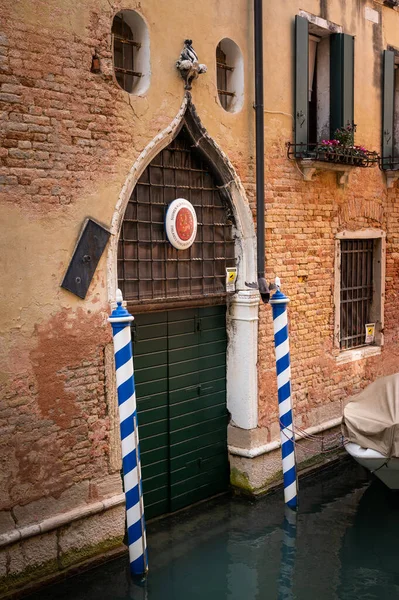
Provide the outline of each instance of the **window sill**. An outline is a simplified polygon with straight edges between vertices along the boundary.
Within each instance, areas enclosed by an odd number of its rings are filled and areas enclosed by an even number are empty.
[[[336,358],[336,364],[344,364],[371,357],[376,356],[381,354],[381,346],[362,346],[364,347],[356,348],[352,349],[341,352]]]
[[[384,169],[384,172],[386,176],[386,180],[387,188],[393,188],[395,183],[399,178],[399,171],[398,169],[394,170]]]
[[[348,182],[350,172],[357,166],[318,161],[311,159],[300,159],[297,161],[300,169],[303,175],[304,181],[312,181],[314,176],[317,172],[326,171],[335,172],[337,175],[337,184],[344,187]]]

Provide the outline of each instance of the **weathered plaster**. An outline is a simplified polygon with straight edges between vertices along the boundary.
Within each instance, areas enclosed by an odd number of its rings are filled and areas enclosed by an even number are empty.
[[[252,9],[247,0],[210,1],[205,12],[201,3],[189,2],[186,11],[176,2],[138,1],[79,0],[72,6],[63,0],[40,2],[0,0],[0,198],[3,221],[1,248],[3,263],[0,281],[5,307],[0,316],[0,427],[0,505],[2,530],[35,524],[34,509],[41,517],[87,505],[120,492],[118,441],[115,390],[110,382],[113,369],[107,316],[115,288],[116,239],[128,188],[113,217],[123,185],[135,185],[129,174],[136,163],[142,168],[150,154],[140,162],[140,153],[161,135],[151,150],[160,151],[184,112],[184,89],[174,65],[187,31],[208,71],[193,86],[192,99],[206,131],[231,173],[230,193],[237,211],[237,254],[240,258],[237,303],[230,305],[231,313],[247,312],[251,340],[231,348],[237,365],[251,380],[251,399],[237,395],[233,418],[243,427],[255,427],[263,444],[275,443],[279,435],[271,307],[248,308],[245,281],[256,280],[254,230],[251,215],[255,216]],[[399,223],[397,184],[387,190],[384,175],[377,169],[354,168],[344,189],[337,188],[335,173],[323,172],[305,182],[295,163],[287,160],[285,142],[292,140],[293,110],[293,19],[300,10],[339,25],[344,32],[355,36],[355,98],[356,142],[379,152],[381,141],[381,94],[379,76],[382,50],[388,45],[399,48],[399,12],[367,0],[297,0],[266,3],[264,12],[266,221],[267,280],[278,274],[291,301],[289,308],[293,400],[296,423],[305,429],[341,415],[344,400],[378,376],[398,371],[399,317],[398,311]],[[334,242],[338,231],[380,228],[386,232],[386,277],[384,347],[378,355],[357,357],[349,362],[339,362],[334,342]],[[151,84],[144,96],[129,95],[118,87],[113,77],[110,29],[113,15],[122,8],[137,9],[148,24],[151,43]],[[82,224],[88,215],[113,228],[113,240],[101,259],[84,302],[59,287]],[[224,112],[217,99],[215,53],[217,42],[228,36],[242,50],[244,70],[244,102],[238,113]],[[256,459],[258,473],[249,474],[248,460],[235,466],[258,489],[278,476],[281,455],[276,449],[275,460]],[[366,6],[381,10],[379,24],[364,19]],[[90,73],[93,52],[100,56],[101,74]],[[229,325],[232,337],[243,321],[232,318]],[[103,534],[115,538],[105,526]]]

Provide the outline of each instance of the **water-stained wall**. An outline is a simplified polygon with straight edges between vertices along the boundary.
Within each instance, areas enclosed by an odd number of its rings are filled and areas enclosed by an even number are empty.
[[[185,38],[190,38],[207,71],[193,84],[192,99],[204,127],[229,158],[240,179],[254,216],[254,111],[252,3],[245,0],[159,1],[52,0],[35,2],[0,0],[0,194],[2,221],[0,284],[4,301],[0,317],[1,348],[0,359],[1,402],[0,407],[0,535],[56,515],[121,494],[118,461],[110,434],[115,428],[115,404],[111,370],[107,366],[111,336],[108,323],[107,252],[103,254],[84,302],[60,287],[84,219],[89,216],[110,228],[121,190],[141,152],[177,116],[184,97],[183,83],[175,67]],[[266,267],[268,280],[280,275],[290,302],[292,382],[295,414],[299,425],[310,426],[340,416],[344,399],[375,378],[398,370],[399,215],[397,186],[387,190],[385,175],[376,167],[369,169],[354,168],[345,187],[338,186],[335,172],[317,173],[312,181],[305,181],[296,161],[288,161],[286,143],[293,140],[294,106],[294,17],[301,10],[341,26],[344,32],[355,36],[355,102],[356,142],[379,152],[381,144],[382,51],[390,46],[399,48],[399,12],[370,0],[327,0],[280,1],[264,0]],[[336,360],[340,352],[334,345],[334,279],[335,237],[340,231],[379,228],[386,232],[387,251],[385,309],[385,344],[380,354],[343,364]],[[143,96],[129,95],[116,84],[112,68],[111,31],[112,18],[120,9],[136,9],[147,24],[150,38],[151,85]],[[259,400],[257,438],[263,443],[275,440],[278,433],[275,368],[270,305],[261,305],[259,315],[258,376]],[[222,109],[217,95],[215,49],[223,38],[231,38],[241,49],[244,63],[244,103],[240,112],[230,113]],[[83,525],[52,539],[42,564],[88,543]],[[0,577],[21,572],[36,559],[14,542],[0,556]],[[118,518],[114,527],[104,527],[104,537],[119,540],[124,519]],[[91,72],[93,55],[100,58],[100,73]],[[262,488],[262,466],[254,478]]]

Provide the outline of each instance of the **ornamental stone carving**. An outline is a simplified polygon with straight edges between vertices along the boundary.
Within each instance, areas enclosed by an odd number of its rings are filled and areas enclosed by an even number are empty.
[[[176,67],[180,72],[182,77],[185,82],[185,90],[192,90],[192,83],[199,75],[207,72],[207,66],[199,63],[197,54],[196,53],[192,46],[192,40],[188,39],[184,41],[184,46],[179,58],[176,63]]]

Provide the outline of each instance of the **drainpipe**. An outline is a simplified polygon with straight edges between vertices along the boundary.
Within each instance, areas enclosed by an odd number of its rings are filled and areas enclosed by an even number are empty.
[[[263,302],[268,303],[270,298],[270,293],[268,285],[265,278],[265,214],[264,191],[264,111],[263,88],[263,23],[262,4],[263,0],[254,0],[254,39],[255,61],[255,105],[256,127],[256,203],[257,225],[257,265],[258,287]]]

